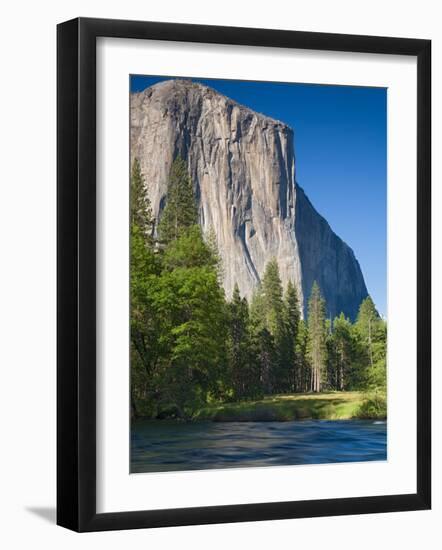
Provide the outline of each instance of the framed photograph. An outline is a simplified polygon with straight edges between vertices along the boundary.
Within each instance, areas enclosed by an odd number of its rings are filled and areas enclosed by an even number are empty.
[[[431,45],[429,40],[79,18],[58,25],[58,367],[57,404],[58,422],[57,523],[76,532],[430,509],[431,503],[430,227]]]

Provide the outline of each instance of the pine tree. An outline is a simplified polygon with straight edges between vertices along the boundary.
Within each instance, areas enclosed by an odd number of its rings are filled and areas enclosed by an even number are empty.
[[[152,238],[153,226],[152,212],[149,198],[147,194],[146,187],[139,160],[135,158],[132,166],[131,177],[130,202],[131,231],[139,231],[145,238],[151,242]]]
[[[300,307],[299,303],[298,294],[296,287],[290,280],[287,286],[285,297],[287,312],[288,324],[290,328],[291,334],[297,335],[298,326],[300,319]]]
[[[159,274],[159,264],[154,251],[152,233],[153,222],[151,214],[151,208],[140,166],[138,159],[134,159],[131,175],[130,212],[130,292],[131,324],[130,328],[131,348],[131,406],[133,415],[137,416],[137,400],[141,398],[145,400],[152,386],[151,382],[154,365],[157,357],[158,349],[156,344],[158,335],[158,325],[155,311],[152,305],[152,287],[155,275]]]
[[[274,370],[274,366],[277,360],[277,352],[274,339],[266,327],[262,326],[254,332],[253,331],[252,340],[253,352],[257,359],[259,371],[259,378],[262,389],[265,394],[271,394],[275,392],[274,381],[275,383]]]
[[[276,351],[274,338],[267,328],[265,309],[264,297],[261,284],[253,294],[249,310],[252,339],[253,352],[258,361],[259,375],[262,389],[264,393],[269,394],[273,392],[273,378],[272,373],[276,360]]]
[[[162,326],[160,342],[163,350],[160,373],[158,377],[158,393],[176,408],[180,417],[189,418],[197,408],[205,404],[209,395],[219,397],[226,388],[227,360],[227,323],[224,291],[218,280],[218,258],[203,237],[198,221],[196,202],[193,192],[193,186],[184,161],[178,157],[172,164],[166,204],[159,226],[159,236],[162,246],[162,272],[159,278],[155,308],[159,311]]]
[[[295,392],[306,392],[310,389],[311,371],[310,365],[308,359],[308,328],[306,322],[302,319],[299,320],[298,330],[296,346],[296,356],[295,354],[296,363],[295,374],[296,372],[295,387]]]
[[[165,246],[163,256],[163,265],[164,269],[169,270],[180,268],[186,268],[208,266],[212,267],[217,272],[217,261],[208,245],[204,240],[199,225],[193,225],[182,232],[180,237],[171,241]]]
[[[217,237],[216,233],[212,225],[210,227],[205,237],[205,242],[208,248],[212,255],[217,272],[218,276],[218,280],[221,285],[224,275],[224,271],[221,257],[218,246]]]
[[[252,296],[249,308],[249,314],[251,325],[255,334],[265,327],[266,323],[264,312],[265,310],[262,291],[261,284],[255,290]]]
[[[348,384],[351,380],[349,377],[352,366],[355,362],[354,343],[352,333],[352,326],[350,320],[345,317],[344,313],[341,312],[340,316],[335,318],[333,322],[333,343],[335,374],[335,386],[337,390],[342,391],[347,389]]]
[[[283,290],[282,284],[279,273],[279,268],[276,259],[272,259],[266,266],[262,281],[261,290],[263,301],[264,312],[266,321],[266,326],[270,333],[276,338],[282,326],[284,313]]]
[[[361,303],[356,322],[356,326],[365,344],[371,367],[374,367],[373,348],[373,337],[380,320],[380,317],[370,296],[369,296]]]
[[[186,164],[179,156],[173,161],[170,173],[165,207],[161,216],[158,231],[161,242],[166,244],[180,237],[186,229],[198,223],[198,216],[192,182],[188,173]]]
[[[316,280],[313,284],[308,304],[308,355],[311,366],[311,391],[316,392],[320,392],[322,387],[322,380],[326,359],[326,343],[325,320],[325,303]]]
[[[271,384],[274,392],[288,392],[292,389],[293,369],[293,344],[290,338],[287,315],[286,305],[283,299],[283,289],[278,266],[276,259],[272,259],[267,265],[264,272],[261,288],[263,311],[265,323],[265,327],[272,337],[274,341],[275,351],[275,361],[270,370]]]
[[[331,318],[327,318],[325,322],[325,337],[326,359],[325,364],[326,376],[322,379],[326,381],[323,385],[323,389],[336,389],[337,385],[337,377],[336,354],[334,337],[333,328],[333,324]]]
[[[286,319],[287,327],[287,358],[292,370],[291,383],[291,388],[296,391],[299,376],[297,372],[296,349],[297,344],[298,330],[300,318],[300,310],[297,290],[294,284],[289,280],[287,287],[285,297],[285,305],[287,320]]]
[[[241,298],[238,285],[235,284],[231,302],[228,305],[229,349],[229,368],[234,395],[235,399],[256,398],[261,394],[261,388],[256,359],[253,352],[251,339],[248,304],[246,298]]]
[[[359,341],[361,351],[359,375],[360,384],[367,387],[386,387],[386,349],[387,329],[385,321],[381,318],[370,296],[369,296],[361,303],[354,329],[355,334]]]

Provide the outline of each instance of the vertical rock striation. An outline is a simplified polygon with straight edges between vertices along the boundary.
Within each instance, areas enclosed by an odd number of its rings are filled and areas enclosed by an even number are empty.
[[[360,303],[367,293],[360,267],[351,249],[333,233],[326,221],[316,212],[303,191],[295,182],[293,132],[287,125],[246,108],[208,87],[185,80],[167,80],[131,96],[131,158],[138,158],[145,177],[154,215],[158,219],[165,204],[169,171],[174,158],[179,155],[187,161],[198,201],[200,222],[204,232],[214,229],[223,263],[225,292],[229,298],[237,281],[242,294],[250,298],[259,283],[267,262],[273,257],[277,259],[283,284],[293,280],[298,288],[304,313],[313,280],[317,280],[326,299],[329,314],[334,315],[342,311],[353,318]]]

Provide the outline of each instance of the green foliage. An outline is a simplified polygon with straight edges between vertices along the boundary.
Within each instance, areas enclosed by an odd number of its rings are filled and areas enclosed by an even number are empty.
[[[153,221],[150,201],[147,193],[145,181],[142,175],[139,160],[135,157],[132,167],[131,175],[130,206],[131,230],[137,229],[147,240],[150,240],[153,230]]]
[[[137,158],[133,163],[131,175],[130,280],[131,322],[131,404],[133,416],[144,415],[153,418],[175,418],[188,419],[205,416],[201,411],[218,410],[218,419],[229,414],[225,408],[220,412],[220,404],[235,401],[231,409],[254,418],[278,419],[301,418],[310,415],[315,418],[348,417],[356,413],[362,417],[381,417],[385,412],[387,326],[378,314],[371,299],[367,298],[361,305],[357,321],[353,325],[342,313],[332,321],[325,319],[325,303],[317,283],[313,285],[308,305],[308,319],[302,319],[296,286],[289,281],[284,295],[277,262],[273,258],[267,265],[260,284],[249,305],[236,284],[231,300],[227,302],[221,285],[222,269],[216,235],[212,228],[204,239],[197,221],[197,208],[186,164],[178,157],[172,165],[166,203],[156,237],[146,185]],[[368,393],[351,404],[344,399],[323,398],[325,390],[347,390],[361,390]],[[240,404],[261,398],[265,395],[285,394],[269,405],[269,400],[255,401],[255,412]],[[302,392],[303,399],[296,398],[296,406],[289,398],[290,392]],[[309,391],[322,392],[312,406]]]
[[[296,292],[292,286],[289,293],[290,305],[283,298],[283,289],[276,260],[272,259],[266,266],[261,284],[252,302],[252,322],[254,326],[255,350],[260,359],[263,383],[266,390],[273,392],[287,392],[293,389],[294,351],[297,326],[298,321],[293,308],[296,308],[297,300]]]
[[[217,272],[219,285],[220,284],[221,286],[224,275],[224,271],[221,257],[219,252],[216,233],[215,232],[213,226],[211,226],[205,238],[206,244],[211,254]]]
[[[298,325],[298,331],[296,340],[295,355],[295,379],[294,383],[296,392],[306,392],[310,390],[311,368],[308,359],[308,328],[306,322],[301,318]]]
[[[201,230],[198,225],[194,225],[182,231],[181,236],[174,240],[170,241],[164,250],[163,265],[166,270],[171,270],[179,268],[186,268],[207,266],[212,267],[215,272],[217,268],[217,260],[208,246],[203,240]]]
[[[300,319],[300,307],[297,290],[292,281],[289,281],[287,287],[285,295],[286,334],[284,343],[287,366],[289,386],[292,391],[297,391],[299,375],[298,371],[297,352],[298,334]]]
[[[207,402],[211,396],[218,396],[225,387],[227,325],[224,293],[218,282],[217,269],[217,259],[203,239],[200,228],[196,223],[196,207],[191,183],[184,168],[184,163],[178,158],[171,170],[169,199],[161,227],[163,234],[162,247],[158,248],[148,234],[140,229],[144,221],[138,214],[131,217],[137,222],[132,224],[131,239],[131,343],[133,410],[142,409],[150,416],[172,416],[190,418],[195,408]],[[133,171],[138,182],[143,180],[137,163]],[[143,212],[148,216],[150,205]],[[137,189],[145,187],[137,184]]]
[[[162,214],[158,230],[161,242],[168,243],[178,238],[182,235],[183,231],[198,223],[198,214],[193,189],[193,185],[188,172],[186,163],[178,156],[172,164],[169,180],[165,207]]]
[[[323,379],[325,367],[327,350],[326,347],[325,302],[322,296],[318,285],[315,280],[313,284],[308,304],[308,337],[307,352],[311,368],[311,391],[320,392],[322,388]]]
[[[259,367],[261,384],[263,392],[268,394],[273,392],[273,371],[274,367],[277,362],[277,356],[274,336],[271,333],[267,327],[267,318],[265,314],[265,302],[261,285],[253,295],[250,307],[250,321],[252,338],[251,343],[253,353],[257,359]]]
[[[387,328],[386,323],[379,315],[370,296],[369,296],[361,303],[354,329],[354,334],[357,342],[359,353],[358,361],[360,368],[359,378],[361,387],[373,389],[377,388],[386,389],[386,356]]]
[[[380,391],[375,390],[371,392],[364,395],[364,399],[362,403],[358,409],[356,413],[356,417],[363,419],[386,419],[387,415],[387,404],[386,395],[385,391],[380,390]]]
[[[285,297],[286,308],[287,314],[287,322],[289,329],[289,331],[292,336],[295,341],[298,332],[298,328],[300,320],[300,307],[298,295],[295,285],[289,280],[287,287]]]
[[[131,309],[130,326],[131,348],[131,399],[132,413],[135,417],[138,413],[136,403],[137,397],[147,398],[151,387],[150,381],[157,356],[158,327],[155,312],[152,306],[153,288],[160,268],[154,250],[152,236],[152,222],[150,202],[146,191],[144,179],[141,174],[139,162],[136,158],[132,166],[131,179],[131,221],[130,244],[131,248],[130,267],[130,305]]]
[[[225,365],[225,350],[226,328],[224,298],[223,293],[218,284],[215,270],[210,266],[179,267],[169,272],[163,272],[160,281],[160,290],[157,296],[155,306],[162,319],[162,336],[167,352],[161,363],[159,393],[165,396],[165,400],[177,406],[181,416],[185,418],[191,416],[193,409],[207,401],[209,393],[217,393],[222,373],[221,366]]]
[[[265,398],[253,401],[246,401],[231,403],[224,403],[216,402],[202,408],[195,413],[195,418],[199,420],[209,420],[223,422],[287,421],[311,419],[346,419],[357,418],[365,396],[359,392],[324,392],[319,394],[302,393],[266,396]]]
[[[377,322],[381,319],[370,296],[368,296],[361,304],[358,313],[356,322],[356,326],[362,335],[368,338],[370,333],[370,325]]]
[[[377,339],[377,333],[380,326],[381,319],[370,296],[368,296],[360,305],[355,327],[359,335],[362,344],[372,367],[374,366],[374,344]]]
[[[265,326],[275,338],[279,337],[283,330],[284,316],[283,290],[276,259],[272,259],[267,265],[264,272],[261,289],[263,310],[265,321]]]
[[[246,298],[241,298],[238,285],[235,285],[231,302],[228,305],[228,315],[229,337],[228,343],[229,371],[229,376],[232,387],[233,393],[232,397],[237,400],[255,398],[262,394],[261,373],[256,351],[252,345],[252,338],[248,304]]]
[[[346,385],[349,383],[349,376],[352,366],[355,361],[355,345],[352,333],[352,325],[349,319],[345,317],[342,312],[339,317],[335,317],[327,340],[328,352],[328,357],[329,375],[328,379],[330,387],[334,387],[340,391],[347,389]]]

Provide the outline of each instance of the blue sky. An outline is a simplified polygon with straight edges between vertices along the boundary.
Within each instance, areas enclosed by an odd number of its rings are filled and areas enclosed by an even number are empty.
[[[282,121],[293,128],[295,138],[296,180],[304,189],[317,211],[326,218],[332,228],[353,250],[360,263],[368,290],[381,314],[386,315],[386,202],[387,184],[386,180],[387,160],[386,128],[387,112],[387,89],[379,88],[282,83],[192,78],[209,86],[251,109]],[[138,91],[170,77],[131,76],[131,91]]]

